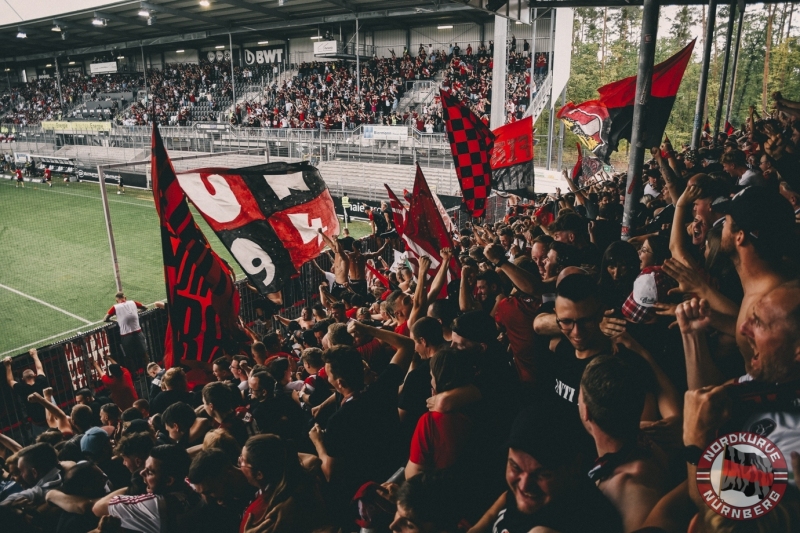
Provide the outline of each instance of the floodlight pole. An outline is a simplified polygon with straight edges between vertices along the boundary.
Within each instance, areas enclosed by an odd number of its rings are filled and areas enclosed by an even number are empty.
[[[360,86],[360,68],[359,45],[359,21],[356,15],[355,22],[355,37],[356,41],[355,45],[356,65],[356,100],[360,106],[361,99]]]
[[[699,86],[693,128],[691,148],[695,149],[699,148],[702,129],[702,117],[705,105],[707,94],[707,88],[710,63],[711,50],[714,34],[717,5],[717,0],[709,0],[709,8],[704,39],[704,47]]]
[[[105,183],[105,172],[101,165],[97,165],[101,197],[103,205],[104,215],[109,243],[117,293],[122,292],[122,287],[119,266],[113,232],[109,208],[108,199]]]
[[[236,117],[237,125],[239,120],[237,110],[236,92],[235,85],[234,67],[233,60],[232,34],[229,31],[229,41],[230,57],[231,79],[232,86],[233,104],[233,112]]]
[[[143,48],[143,45],[140,45],[142,55],[143,65],[143,76],[145,92],[145,106],[146,110],[149,98],[149,88],[147,80],[146,71],[146,59]],[[150,117],[154,120],[156,118]]]
[[[725,117],[725,121],[729,122],[732,106],[732,102],[734,94],[736,77],[738,66],[738,61],[744,14],[746,6],[745,2],[740,2],[739,6],[738,24],[735,43],[731,78],[729,88],[727,105]]]
[[[644,4],[634,107],[628,171],[627,178],[621,239],[627,241],[631,236],[631,231],[633,216],[641,196],[641,178],[645,155],[645,150],[649,148],[644,145],[647,122],[647,106],[651,97],[652,80],[659,18],[659,0],[644,0]]]
[[[64,103],[60,80],[60,72],[58,62],[58,57],[54,57],[54,61],[56,69],[56,75],[57,85],[62,114],[63,119]]]
[[[725,53],[721,80],[718,95],[718,103],[716,111],[713,132],[715,139],[719,132],[724,104],[725,91],[730,57],[731,44],[737,6],[737,0],[732,0],[730,4],[730,10],[726,36]]]

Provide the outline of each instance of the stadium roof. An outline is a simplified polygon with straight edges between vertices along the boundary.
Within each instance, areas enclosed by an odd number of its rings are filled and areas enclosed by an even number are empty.
[[[312,36],[327,29],[338,35],[340,24],[351,31],[357,17],[364,31],[383,29],[407,29],[423,22],[427,24],[466,22],[482,23],[492,20],[492,15],[473,6],[506,4],[501,0],[209,0],[202,6],[198,0],[126,0],[98,7],[0,26],[0,44],[7,52],[0,59],[4,63],[49,59],[56,56],[91,54],[144,47],[151,51],[173,49],[176,43],[185,43],[194,49],[226,43],[229,32],[237,45],[264,37],[278,40]],[[528,0],[532,8],[641,5],[644,0]],[[663,0],[662,5],[706,4],[708,0]],[[27,38],[16,37],[22,31]],[[772,4],[780,0],[765,0]]]
[[[235,43],[262,38],[282,39],[314,35],[327,29],[338,35],[340,25],[351,31],[356,19],[364,30],[409,28],[420,23],[421,16],[427,25],[445,22],[486,22],[493,18],[486,12],[450,0],[209,0],[207,7],[201,6],[198,0],[128,0],[110,5],[0,26],[0,44],[7,52],[0,61],[11,62],[51,58],[55,56],[89,54],[144,46],[174,48],[175,43],[190,43],[195,48],[226,43],[230,32]],[[26,38],[17,38],[19,31],[26,33]]]

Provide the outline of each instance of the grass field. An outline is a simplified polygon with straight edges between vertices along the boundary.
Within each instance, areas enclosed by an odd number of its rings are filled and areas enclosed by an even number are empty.
[[[29,348],[52,343],[97,326],[114,301],[115,287],[110,251],[98,184],[88,183],[64,183],[55,179],[52,188],[39,183],[26,182],[24,188],[16,188],[11,180],[0,178],[0,358],[21,353]],[[109,204],[123,289],[130,298],[148,304],[165,297],[159,227],[151,192],[127,188],[125,195],[117,195],[114,186],[109,188]],[[215,251],[235,268],[239,279],[243,271],[194,209],[194,217]],[[362,222],[350,223],[351,234],[357,238],[369,233],[369,225]]]

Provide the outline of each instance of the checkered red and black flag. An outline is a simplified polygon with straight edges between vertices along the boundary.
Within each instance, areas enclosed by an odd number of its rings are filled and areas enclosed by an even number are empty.
[[[490,129],[464,104],[443,90],[440,90],[446,129],[464,202],[469,213],[475,218],[484,215],[486,199],[492,189],[492,171],[490,163],[494,137]]]

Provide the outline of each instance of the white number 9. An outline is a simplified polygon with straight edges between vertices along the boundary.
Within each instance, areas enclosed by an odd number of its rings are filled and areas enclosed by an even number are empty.
[[[275,274],[275,267],[273,262],[269,255],[258,245],[252,241],[244,238],[237,238],[232,243],[230,247],[231,252],[245,271],[249,274],[255,276],[263,272],[267,275],[263,281],[264,285],[271,285]]]

